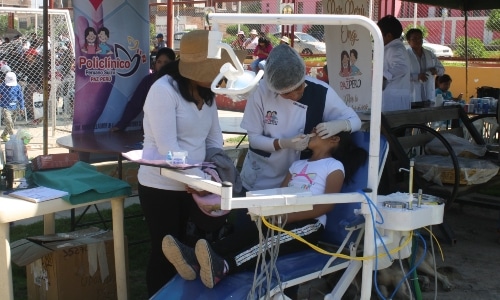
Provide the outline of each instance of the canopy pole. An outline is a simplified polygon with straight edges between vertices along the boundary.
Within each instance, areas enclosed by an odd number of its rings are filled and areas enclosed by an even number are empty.
[[[465,87],[465,93],[466,97],[470,97],[468,91],[468,82],[469,84],[468,75],[468,56],[469,58],[468,49],[468,11],[466,10],[464,10],[465,14],[465,57],[466,71],[465,78],[466,82]],[[469,99],[465,99],[466,101]]]
[[[42,49],[43,57],[43,119],[43,154],[46,155],[48,154],[48,70],[49,72],[48,63],[49,52],[48,49],[48,37],[49,23],[48,16],[49,0],[43,0],[43,51]]]

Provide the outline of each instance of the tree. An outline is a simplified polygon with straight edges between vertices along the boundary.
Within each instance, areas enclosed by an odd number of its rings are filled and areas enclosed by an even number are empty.
[[[495,9],[493,10],[492,10],[486,22],[486,28],[491,31],[500,31],[500,9]]]

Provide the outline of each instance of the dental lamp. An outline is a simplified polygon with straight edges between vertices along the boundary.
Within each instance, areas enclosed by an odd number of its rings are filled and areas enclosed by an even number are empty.
[[[264,71],[260,70],[256,73],[252,71],[244,70],[242,65],[230,45],[221,42],[222,38],[222,33],[217,31],[209,31],[208,58],[221,59],[221,49],[227,51],[233,63],[226,63],[220,68],[220,72],[212,82],[211,89],[215,94],[224,94],[231,98],[234,101],[239,101],[243,100],[257,87],[260,80],[264,76]],[[220,86],[219,83],[224,78],[228,79],[225,86]]]

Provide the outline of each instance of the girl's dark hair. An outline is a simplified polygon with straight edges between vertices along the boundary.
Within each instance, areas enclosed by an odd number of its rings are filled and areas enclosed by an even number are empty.
[[[266,46],[267,48],[268,44],[270,44],[270,40],[265,37],[259,37],[258,41],[259,45],[260,43],[264,43]]]
[[[187,78],[182,76],[179,71],[179,59],[169,63],[162,67],[158,73],[158,79],[165,75],[168,75],[173,78],[173,80],[177,82],[180,94],[186,101],[190,102],[197,103],[196,99],[192,95],[190,85],[190,80]],[[198,85],[197,89],[200,96],[204,101],[205,105],[211,106],[213,103],[215,95],[210,88],[205,88]]]
[[[347,132],[341,132],[337,134],[340,138],[339,146],[331,152],[332,157],[340,161],[344,165],[345,177],[344,182],[347,183],[352,181],[352,178],[355,173],[366,161],[368,157],[368,154],[366,150],[355,145],[352,140],[351,133]]]
[[[447,74],[443,74],[442,76],[438,76],[437,78],[437,82],[438,84],[443,83],[450,82],[452,81],[451,77]]]

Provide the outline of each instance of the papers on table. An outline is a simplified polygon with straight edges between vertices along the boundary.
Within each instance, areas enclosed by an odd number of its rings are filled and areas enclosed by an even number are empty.
[[[59,190],[41,186],[41,187],[32,188],[28,189],[23,189],[12,192],[7,195],[32,202],[37,203],[50,200],[59,198],[68,195],[68,193],[64,191]]]

